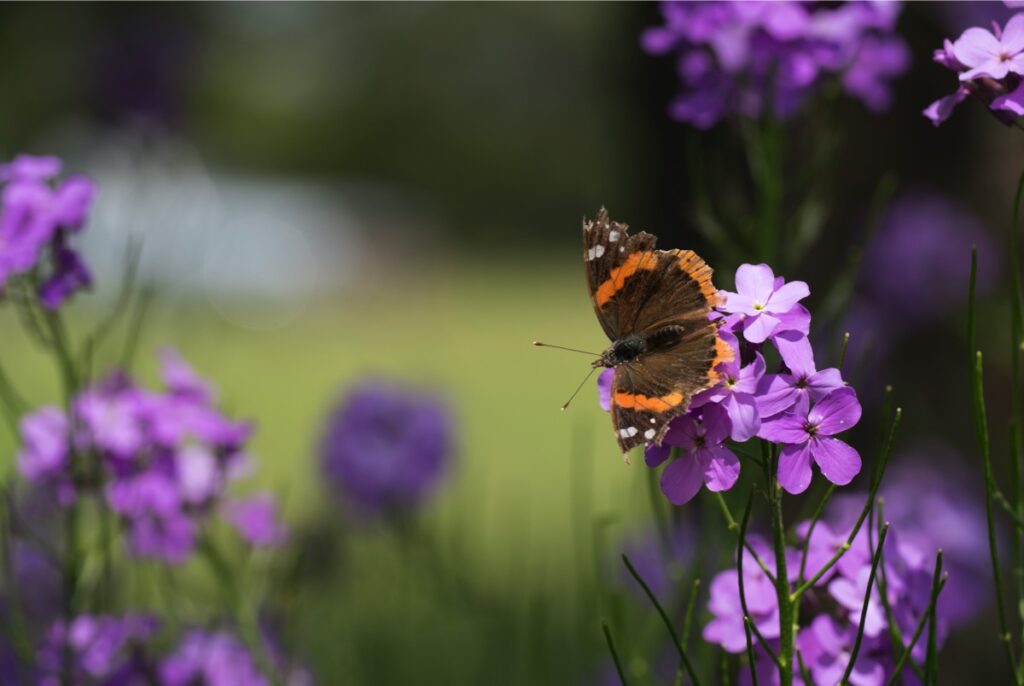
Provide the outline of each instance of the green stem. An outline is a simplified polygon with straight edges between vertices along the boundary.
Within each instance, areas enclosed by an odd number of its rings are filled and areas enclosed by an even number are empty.
[[[618,674],[621,686],[628,686],[628,681],[614,643],[609,626],[607,621],[602,621],[602,628],[607,644],[609,651],[611,655]]]
[[[694,671],[691,663],[687,656],[683,645],[670,619],[653,592],[635,568],[627,555],[623,552],[622,559],[629,572],[640,585],[662,619],[671,638],[677,649],[681,663],[695,686],[699,686],[700,682]]]
[[[758,686],[758,676],[753,647],[752,634],[751,630],[753,625],[749,622],[749,612],[746,605],[743,564],[744,557],[743,553],[747,527],[752,506],[754,489],[752,488],[748,498],[738,536],[737,545],[737,567],[739,592],[744,618],[744,628],[749,668],[753,686]]]
[[[770,451],[768,462],[770,467],[771,485],[769,492],[769,499],[772,512],[772,534],[776,563],[776,590],[778,599],[780,624],[778,669],[780,677],[780,686],[792,686],[794,678],[795,626],[796,614],[799,603],[799,598],[794,599],[791,593],[786,559],[785,528],[782,507],[782,488],[776,477],[776,456]],[[762,446],[768,446],[762,441]]]
[[[714,494],[726,521],[728,530],[739,533],[741,527],[736,521],[729,508],[724,498],[720,492],[715,492]],[[775,583],[775,574],[769,569],[767,565],[754,548],[746,541],[744,537],[740,536],[740,539],[743,546],[751,555],[760,568],[774,585]]]
[[[1024,452],[1022,448],[1022,423],[1024,419],[1022,404],[1021,354],[1024,344],[1024,334],[1021,274],[1018,237],[1021,230],[1020,217],[1021,200],[1024,193],[1024,171],[1019,178],[1014,201],[1013,220],[1010,229],[1009,246],[1012,283],[1011,314],[1011,400],[1010,439],[1009,443],[1011,472],[1010,499],[1018,521],[1024,518],[1024,500],[1021,493],[1021,478],[1024,471]],[[1022,624],[1024,624],[1024,546],[1022,540],[1024,530],[1017,524],[1016,535],[1012,537],[1012,549],[1017,595],[1017,603]],[[1021,633],[1022,649],[1024,649],[1024,629]],[[1018,673],[1022,666],[1018,664]]]
[[[825,506],[837,488],[835,484],[830,484],[811,518],[802,548],[799,572],[797,579],[798,586],[805,581],[806,566],[810,543],[812,539],[813,532],[824,511]]]
[[[936,557],[936,561],[933,579],[933,590],[930,602],[932,608],[933,619],[928,626],[928,639],[925,666],[925,683],[934,686],[938,683],[938,659],[937,636],[937,620],[934,616],[935,612],[934,606],[937,601],[937,596],[934,579],[940,577],[942,572],[942,550],[938,549]]]
[[[880,532],[878,546],[874,554],[868,580],[854,644],[843,676],[840,682],[841,685],[848,684],[853,671],[862,642],[865,629],[866,619],[878,566],[881,557],[884,544],[889,528],[889,524],[885,522]]]
[[[692,621],[697,602],[699,590],[701,583],[700,578],[696,578],[692,584],[684,619],[684,623],[682,635],[682,642],[684,646],[688,646],[692,625]]]

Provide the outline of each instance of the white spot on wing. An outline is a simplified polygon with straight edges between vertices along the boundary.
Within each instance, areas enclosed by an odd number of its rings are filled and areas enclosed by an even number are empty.
[[[653,429],[648,429],[644,434],[644,438],[649,441],[653,439],[654,438],[656,434],[656,430],[652,428]]]
[[[608,239],[609,242],[617,242],[620,236],[620,232],[615,230],[611,230],[609,234]]]
[[[630,438],[638,434],[639,430],[635,427],[626,427],[618,430],[619,435],[623,438]]]
[[[587,252],[587,261],[591,261],[595,259],[599,258],[603,255],[605,251],[605,247],[602,245],[597,245],[590,248]]]

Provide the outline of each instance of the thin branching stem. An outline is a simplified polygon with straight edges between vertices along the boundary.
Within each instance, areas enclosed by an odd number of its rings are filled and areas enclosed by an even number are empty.
[[[682,636],[682,642],[685,648],[688,644],[692,626],[692,622],[697,602],[701,581],[699,577],[694,579],[691,589],[684,618],[684,622]]]
[[[848,684],[856,662],[863,639],[869,605],[876,575],[884,544],[889,528],[888,521],[882,527],[879,533],[878,546],[873,557],[866,590],[858,624],[857,632],[847,665],[840,683],[843,685]]]
[[[728,529],[739,534],[740,526],[735,519],[724,498],[720,492],[715,492],[715,498],[719,505],[727,524]],[[760,556],[756,550],[746,541],[744,537],[740,537],[743,546],[751,555],[760,568],[774,585],[775,581],[775,575]]]
[[[986,518],[990,556],[1000,632],[998,638],[1003,645],[1016,683],[1021,684],[1017,669],[1017,663],[1007,620],[1000,559],[998,550],[996,526],[994,513],[995,493],[996,488],[991,459],[987,418],[984,397],[983,372],[983,357],[981,351],[974,348],[976,339],[975,324],[977,263],[977,250],[973,247],[971,257],[971,267],[969,283],[968,318],[967,340],[970,346],[971,360],[970,372],[972,395],[972,412],[977,443],[983,462],[985,478],[986,504]]]
[[[629,572],[642,588],[662,619],[671,638],[677,649],[681,663],[695,686],[699,686],[700,681],[697,676],[675,629],[670,619],[655,595],[648,585],[632,564],[627,554],[623,553],[622,559]]]
[[[818,505],[810,521],[807,532],[804,539],[797,581],[798,585],[805,581],[806,566],[809,549],[810,544],[814,530],[819,521],[828,502],[836,490],[836,484],[830,484]]]
[[[937,619],[936,610],[932,609],[933,620],[928,623],[928,638],[925,665],[925,684],[937,685],[938,677]],[[933,589],[929,607],[933,607],[937,600],[935,585],[935,579],[941,577],[942,570],[943,554],[940,548],[936,555],[935,571],[933,577]]]
[[[737,567],[739,594],[744,615],[744,628],[749,668],[753,685],[758,686],[758,676],[753,648],[752,629],[753,625],[749,620],[749,613],[746,606],[743,563],[744,557],[744,545],[746,541],[746,532],[752,505],[754,489],[752,488],[748,497],[738,535],[736,557],[737,555]]]
[[[815,585],[848,551],[872,508],[891,453],[896,433],[902,417],[902,408],[896,408],[887,437],[882,448],[881,457],[864,506],[849,535],[830,560],[809,579],[802,584],[793,592],[792,597],[794,601],[798,600],[802,594]]]
[[[1024,408],[1022,399],[1021,354],[1024,343],[1024,305],[1022,301],[1022,289],[1018,238],[1020,230],[1020,210],[1024,189],[1024,171],[1022,171],[1017,185],[1009,237],[1009,245],[1012,286],[1011,309],[1011,414],[1009,432],[1011,479],[1009,494],[1016,522],[1024,521],[1024,501],[1021,490],[1021,478],[1024,471],[1024,451],[1022,447],[1022,424],[1024,420]],[[1024,529],[1017,522],[1015,534],[1012,539],[1012,549],[1019,616],[1024,625],[1024,546],[1022,540]],[[1024,629],[1021,630],[1021,641],[1024,642]],[[1018,665],[1018,675],[1024,665]]]

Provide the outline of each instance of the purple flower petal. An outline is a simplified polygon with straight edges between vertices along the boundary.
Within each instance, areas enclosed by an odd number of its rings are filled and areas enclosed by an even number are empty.
[[[802,415],[790,413],[777,416],[763,420],[758,436],[773,443],[796,445],[806,443],[810,437],[807,431],[807,418]]]
[[[810,295],[810,290],[807,284],[802,281],[791,281],[774,292],[766,304],[766,309],[774,313],[783,314],[787,312],[801,300]]]
[[[845,485],[851,482],[861,470],[861,459],[856,450],[841,440],[829,437],[816,437],[810,441],[809,446],[815,461],[826,478],[838,485]]]
[[[737,292],[751,298],[763,306],[767,303],[773,292],[775,277],[771,268],[766,264],[753,265],[749,264],[743,264],[737,269],[735,277]]]
[[[799,494],[806,490],[811,481],[812,473],[810,462],[811,456],[809,445],[787,445],[780,451],[777,476],[779,484],[790,494]]]
[[[953,93],[937,100],[927,107],[922,113],[926,117],[936,126],[938,126],[949,118],[956,106],[967,98],[970,93],[969,88],[962,86]]]
[[[835,368],[829,368],[816,373],[810,376],[807,380],[807,386],[811,399],[816,402],[828,395],[833,391],[841,388],[845,385],[839,370]]]
[[[704,450],[707,454],[706,465],[703,478],[705,484],[710,491],[717,492],[728,490],[735,484],[739,477],[741,466],[739,461],[733,452],[723,446],[719,445]]]
[[[757,344],[762,343],[768,338],[780,323],[779,319],[765,312],[746,318],[743,327],[744,336],[749,342]]]
[[[602,409],[607,412],[611,412],[611,390],[615,372],[614,368],[609,368],[602,371],[599,375],[597,382],[599,404]]]
[[[1024,116],[1024,81],[1021,81],[1013,91],[995,98],[990,105],[991,109],[1009,112],[1017,116]]]
[[[854,426],[859,420],[861,416],[861,407],[853,389],[845,386],[832,392],[813,407],[808,415],[808,422],[816,427],[819,435],[831,436],[847,430]]]
[[[953,43],[953,52],[958,61],[969,68],[977,67],[989,61],[993,56],[998,55],[1001,48],[1000,42],[990,31],[977,27],[973,27],[964,31],[959,38]]]
[[[757,435],[761,427],[761,422],[756,403],[753,396],[744,394],[734,394],[724,401],[727,414],[732,425],[731,439],[739,442],[743,442]]]
[[[796,404],[801,394],[795,386],[795,382],[791,376],[785,374],[765,375],[759,384],[756,398],[759,414],[763,417],[762,425],[771,420],[766,419],[787,410]]]
[[[774,342],[784,362],[794,377],[808,377],[816,372],[813,351],[808,338],[796,332],[786,332],[775,337]]]
[[[670,502],[676,505],[682,505],[690,501],[699,491],[702,484],[705,466],[694,455],[684,454],[671,463],[663,470],[660,480],[661,489]]]
[[[660,446],[652,444],[648,444],[645,448],[645,462],[648,467],[655,468],[659,466],[670,456],[671,450],[671,446],[666,443]]]

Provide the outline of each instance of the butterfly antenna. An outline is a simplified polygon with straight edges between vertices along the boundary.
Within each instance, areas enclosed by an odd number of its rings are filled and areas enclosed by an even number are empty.
[[[580,383],[567,401],[563,405],[561,408],[562,412],[566,409],[592,375],[597,368],[598,367],[592,367],[591,369]]]
[[[546,347],[575,352],[586,354],[594,356],[600,356],[600,353],[595,353],[578,349],[562,346],[549,344],[538,341],[533,341],[533,345],[539,347]]]

